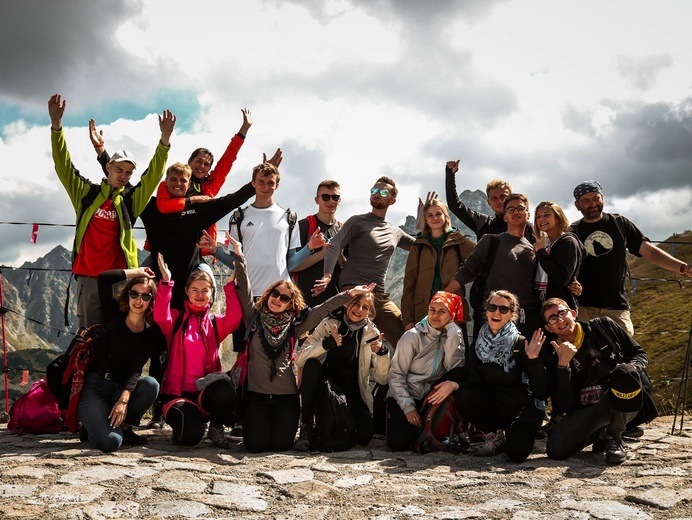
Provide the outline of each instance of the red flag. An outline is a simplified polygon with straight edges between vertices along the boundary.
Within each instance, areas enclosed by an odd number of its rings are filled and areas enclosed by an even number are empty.
[[[29,371],[27,370],[23,370],[22,373],[22,380],[19,385],[20,386],[26,386],[28,383],[29,375]]]
[[[37,240],[37,238],[39,226],[38,224],[34,223],[31,235],[30,242],[33,244],[35,244]]]

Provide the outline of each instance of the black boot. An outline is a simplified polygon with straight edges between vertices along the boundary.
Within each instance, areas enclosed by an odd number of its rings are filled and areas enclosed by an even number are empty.
[[[294,449],[298,451],[309,451],[312,435],[312,425],[305,423],[301,423],[300,429],[300,433],[298,438],[294,444]]]
[[[122,430],[123,442],[121,443],[125,446],[133,446],[133,447],[146,445],[148,442],[148,438],[135,434],[131,427],[123,427]]]
[[[157,401],[152,405],[152,417],[148,424],[144,427],[147,429],[162,429],[166,421],[163,418],[163,406],[161,402]]]

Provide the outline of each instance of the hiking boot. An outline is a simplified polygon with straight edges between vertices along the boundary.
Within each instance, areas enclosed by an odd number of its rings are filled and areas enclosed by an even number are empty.
[[[152,417],[148,424],[144,427],[147,429],[161,429],[165,426],[165,421],[162,416],[163,412],[163,408],[161,404],[157,402],[153,404],[152,411]]]
[[[635,427],[625,430],[622,435],[623,438],[634,439],[636,439],[642,437],[644,433],[644,428],[641,426],[635,426]]]
[[[82,425],[79,432],[79,440],[81,443],[88,442],[89,438],[87,429]]]
[[[606,462],[610,464],[620,464],[624,462],[627,458],[626,449],[621,439],[605,438],[605,444]]]
[[[447,444],[447,451],[456,454],[466,453],[469,450],[470,446],[469,438],[467,432],[461,432],[463,433],[454,434]]]
[[[505,436],[504,431],[500,429],[495,432],[491,432],[483,435],[483,442],[470,446],[474,449],[473,454],[477,456],[493,456],[500,451],[501,451],[505,443]]]
[[[301,424],[299,437],[294,444],[294,449],[297,451],[303,451],[301,452],[309,451],[310,447],[310,440],[312,436],[312,428],[306,424]]]
[[[226,449],[230,448],[230,443],[225,437],[225,432],[223,426],[209,426],[207,434],[207,438],[211,440],[214,446],[219,448]]]
[[[243,429],[242,424],[237,424],[231,429],[230,436],[232,438],[236,438],[242,440],[243,436]]]
[[[148,443],[148,439],[146,437],[138,435],[131,428],[122,428],[122,436],[123,438],[122,445],[131,446],[133,447],[146,445]]]

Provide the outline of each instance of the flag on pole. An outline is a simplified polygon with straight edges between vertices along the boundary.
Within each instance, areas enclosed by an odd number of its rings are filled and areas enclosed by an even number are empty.
[[[34,223],[33,226],[30,241],[32,244],[36,244],[37,238],[39,226],[37,223]]]

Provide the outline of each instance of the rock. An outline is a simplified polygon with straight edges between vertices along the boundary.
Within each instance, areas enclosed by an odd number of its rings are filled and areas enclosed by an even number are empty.
[[[303,482],[311,480],[315,477],[313,473],[310,469],[304,468],[294,468],[296,469],[281,470],[263,473],[259,473],[274,480],[278,484],[287,484]]]
[[[355,478],[349,477],[343,477],[337,480],[334,484],[335,487],[344,488],[349,488],[368,484],[372,480],[372,476],[368,475],[361,475]]]

